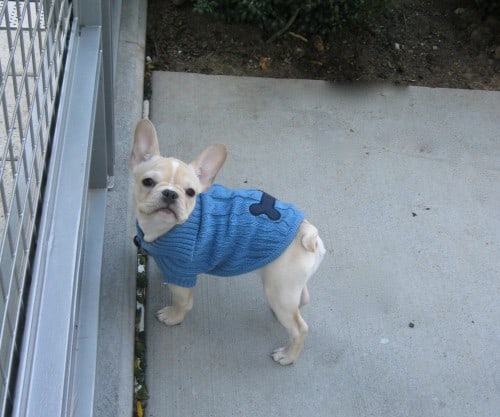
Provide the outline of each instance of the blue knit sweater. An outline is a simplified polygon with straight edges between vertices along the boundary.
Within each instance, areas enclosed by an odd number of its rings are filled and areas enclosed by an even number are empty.
[[[137,242],[142,250],[152,256],[163,273],[165,282],[185,287],[194,287],[198,273],[205,273],[220,276],[235,276],[260,268],[274,260],[290,245],[304,217],[302,213],[292,205],[281,202],[260,190],[232,190],[219,185],[213,185],[209,190],[197,196],[195,208],[185,223],[176,226],[168,232],[151,242],[143,241],[143,231],[137,226],[138,231]]]

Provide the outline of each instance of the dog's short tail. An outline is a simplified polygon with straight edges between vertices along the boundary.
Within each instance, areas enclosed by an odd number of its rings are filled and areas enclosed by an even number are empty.
[[[306,220],[304,220],[301,228],[302,230],[301,243],[304,248],[310,252],[317,252],[322,255],[326,252],[322,241],[319,236],[317,228],[310,223]]]

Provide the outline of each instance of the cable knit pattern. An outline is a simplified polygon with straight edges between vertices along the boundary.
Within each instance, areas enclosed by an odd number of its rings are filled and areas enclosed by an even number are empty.
[[[275,200],[273,212],[279,212],[279,219],[273,220],[265,212],[259,215],[251,214],[249,206],[258,205],[267,197],[266,203],[273,198],[259,190],[232,190],[219,185],[213,185],[208,191],[198,195],[194,210],[186,222],[176,226],[167,233],[152,242],[144,242],[142,230],[137,226],[139,243],[142,250],[153,257],[163,273],[165,282],[185,287],[194,287],[197,275],[203,273],[220,276],[235,276],[260,268],[276,259],[291,243],[304,217],[295,206]]]

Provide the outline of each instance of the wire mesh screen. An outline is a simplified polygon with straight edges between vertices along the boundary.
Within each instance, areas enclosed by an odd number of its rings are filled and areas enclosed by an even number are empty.
[[[24,308],[23,304],[29,281],[28,276],[33,237],[36,232],[36,218],[42,191],[43,178],[50,147],[50,134],[56,108],[60,78],[63,68],[65,51],[70,27],[71,0],[0,1],[0,153],[0,327],[0,415],[4,416],[9,407],[15,373],[15,366]]]

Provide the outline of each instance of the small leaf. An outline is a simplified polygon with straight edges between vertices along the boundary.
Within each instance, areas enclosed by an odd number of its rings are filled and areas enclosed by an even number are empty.
[[[271,58],[267,57],[261,57],[259,60],[259,66],[261,70],[265,71],[269,69],[271,64]]]
[[[142,405],[140,401],[137,401],[136,404],[136,411],[137,417],[144,417],[144,411]]]

